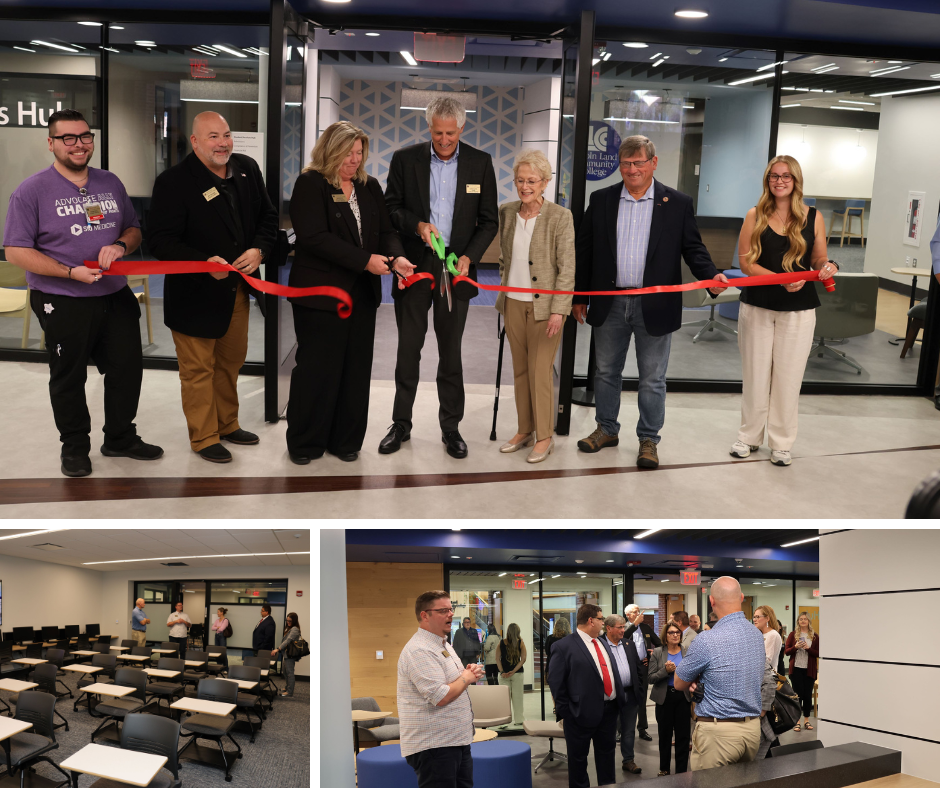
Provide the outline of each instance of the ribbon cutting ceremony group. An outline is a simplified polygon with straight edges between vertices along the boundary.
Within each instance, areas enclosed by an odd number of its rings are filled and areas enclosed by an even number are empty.
[[[294,237],[288,285],[261,279],[261,263],[283,264],[277,237],[282,224],[255,159],[234,152],[229,123],[217,112],[202,112],[193,119],[190,154],[155,178],[146,224],[148,260],[128,260],[143,241],[140,218],[117,175],[90,166],[96,138],[81,112],[63,108],[48,116],[49,167],[25,179],[11,195],[2,244],[9,262],[26,271],[31,306],[45,334],[50,370],[49,395],[61,443],[61,471],[72,478],[91,475],[91,418],[84,393],[89,362],[104,376],[104,434],[100,453],[106,457],[158,461],[165,451],[143,440],[136,426],[143,375],[139,304],[126,275],[164,274],[163,320],[172,333],[179,369],[182,407],[192,450],[211,463],[232,463],[229,447],[259,444],[259,436],[240,427],[237,379],[248,352],[250,296],[265,310],[265,293],[290,300],[297,345],[287,408],[286,459],[304,466],[328,453],[346,462],[357,461],[366,433],[381,276],[391,276],[397,339],[391,426],[376,448],[382,454],[396,453],[411,436],[422,353],[431,314],[439,359],[436,376],[442,451],[459,460],[469,453],[459,428],[465,412],[462,341],[471,299],[482,289],[499,292],[496,301],[511,351],[517,431],[498,451],[507,455],[528,448],[527,463],[545,462],[555,450],[554,361],[568,316],[594,329],[596,429],[576,444],[588,454],[619,446],[623,369],[633,339],[638,370],[637,466],[655,470],[664,418],[671,336],[681,325],[682,291],[704,287],[713,298],[730,286],[701,239],[691,197],[656,180],[656,145],[644,135],[627,136],[618,149],[620,183],[592,192],[582,216],[544,197],[554,166],[539,149],[523,150],[512,164],[517,200],[500,205],[492,156],[461,141],[466,109],[454,98],[440,96],[426,107],[427,141],[394,152],[384,188],[365,171],[371,141],[363,130],[343,120],[323,129],[289,199],[289,218]],[[743,381],[740,429],[730,438],[730,455],[742,459],[766,445],[771,463],[787,467],[797,433],[799,393],[820,303],[815,281],[831,290],[838,263],[829,259],[823,216],[804,203],[801,164],[783,154],[767,162],[760,199],[745,217],[738,244],[740,306],[738,335]],[[498,235],[500,286],[478,282],[477,265]],[[682,261],[697,281],[683,284]]]

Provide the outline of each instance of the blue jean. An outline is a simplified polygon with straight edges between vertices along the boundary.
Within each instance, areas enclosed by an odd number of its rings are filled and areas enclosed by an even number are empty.
[[[221,634],[217,632],[214,639],[214,645],[222,647],[227,647],[227,638]]]
[[[620,717],[619,721],[621,737],[621,752],[623,763],[634,761],[634,751],[638,705],[632,693],[632,688],[626,688],[627,702],[620,710]]]
[[[620,424],[617,418],[620,407],[622,387],[622,374],[631,337],[635,337],[639,377],[637,438],[649,438],[658,444],[665,416],[666,374],[671,344],[671,334],[659,337],[650,336],[645,329],[639,296],[614,296],[611,310],[603,324],[593,329],[594,334],[596,367],[594,383],[597,425],[609,436],[619,435]]]

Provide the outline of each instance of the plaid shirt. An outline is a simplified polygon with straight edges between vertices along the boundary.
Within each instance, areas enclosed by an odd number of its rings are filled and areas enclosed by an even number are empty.
[[[616,287],[642,287],[649,242],[654,200],[654,181],[642,197],[635,199],[624,186],[622,190],[618,211],[617,228],[617,264]]]
[[[459,677],[464,667],[454,649],[444,638],[419,628],[403,649],[398,662],[397,706],[400,723],[401,754],[406,756],[433,748],[470,745],[474,736],[473,716],[469,695],[465,690],[450,703],[441,707],[436,706],[449,692],[448,685]]]

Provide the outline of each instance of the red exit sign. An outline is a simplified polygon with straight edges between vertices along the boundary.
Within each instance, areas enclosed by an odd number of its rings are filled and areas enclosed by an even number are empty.
[[[682,585],[690,585],[699,586],[701,574],[699,570],[684,570],[680,572],[680,581]]]
[[[814,589],[812,593],[812,596],[815,597],[819,597],[820,593],[820,590],[818,589]]]
[[[515,579],[511,582],[513,583],[512,587],[515,589],[524,590],[526,587],[526,581],[523,579]]]

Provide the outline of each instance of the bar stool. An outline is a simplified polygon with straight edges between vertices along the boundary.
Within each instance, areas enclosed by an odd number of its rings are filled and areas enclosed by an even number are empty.
[[[832,235],[834,220],[837,217],[842,217],[842,222],[840,244],[841,249],[846,238],[859,238],[863,247],[865,246],[864,231],[864,214],[866,201],[862,199],[846,200],[844,208],[841,212],[835,211],[831,214],[829,231],[827,237],[827,244]],[[851,232],[851,221],[852,217],[858,217],[860,221],[860,231],[857,235]]]

